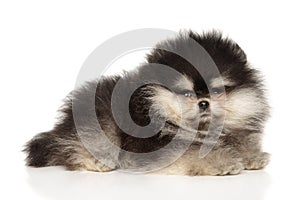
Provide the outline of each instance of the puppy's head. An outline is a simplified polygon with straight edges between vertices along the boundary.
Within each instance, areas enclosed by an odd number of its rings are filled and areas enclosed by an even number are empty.
[[[148,87],[152,93],[149,98],[151,102],[151,109],[163,116],[167,120],[178,126],[188,126],[197,122],[198,124],[198,129],[206,129],[212,123],[211,119],[217,119],[225,114],[224,128],[242,130],[246,129],[259,130],[268,114],[268,106],[265,99],[263,89],[262,82],[257,71],[249,67],[246,56],[242,49],[234,42],[227,38],[223,38],[221,34],[216,32],[208,33],[201,35],[190,32],[181,36],[176,39],[159,44],[155,50],[148,55],[148,63],[157,63],[166,65],[179,72],[179,75],[172,77],[165,77],[172,80],[171,87],[167,88],[159,85],[152,85]],[[202,46],[212,58],[218,69],[219,75],[209,74],[210,66],[200,65],[205,70],[209,72],[205,74],[205,80],[202,76],[188,61],[172,52],[164,50],[166,46],[170,49],[175,49],[186,48],[187,44],[187,37],[192,39]],[[200,56],[195,60],[201,61],[202,57]]]

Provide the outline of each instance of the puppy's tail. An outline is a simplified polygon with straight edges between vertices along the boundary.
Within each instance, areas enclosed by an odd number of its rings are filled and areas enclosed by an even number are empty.
[[[59,151],[57,141],[55,141],[55,135],[51,132],[44,132],[42,133],[41,133],[36,136],[26,144],[24,150],[23,150],[27,155],[26,160],[25,160],[27,165],[29,166],[36,167],[43,167],[53,165],[59,165],[58,160],[55,158],[58,158]]]

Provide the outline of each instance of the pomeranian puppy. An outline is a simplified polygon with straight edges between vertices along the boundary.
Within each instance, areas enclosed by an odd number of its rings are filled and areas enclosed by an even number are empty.
[[[24,150],[27,154],[26,162],[28,166],[38,167],[53,166],[64,166],[69,170],[111,171],[116,169],[138,171],[150,171],[156,173],[188,175],[225,175],[238,174],[244,169],[249,170],[262,169],[268,164],[269,154],[262,151],[261,141],[264,125],[269,114],[269,107],[264,92],[264,87],[259,72],[251,67],[243,50],[232,40],[224,37],[217,31],[200,34],[190,31],[179,34],[176,38],[160,42],[147,56],[147,61],[135,70],[89,82],[71,92],[61,110],[62,116],[52,131],[40,133],[27,143]],[[193,48],[194,42],[206,51],[198,51]],[[206,146],[210,149],[201,156],[200,148]]]

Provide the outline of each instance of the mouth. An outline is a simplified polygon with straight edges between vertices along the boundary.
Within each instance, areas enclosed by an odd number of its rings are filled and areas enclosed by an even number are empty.
[[[205,130],[206,128],[209,124],[211,120],[211,116],[209,113],[205,113],[200,116],[197,116],[200,118],[196,119],[194,118],[192,119],[187,121],[183,121],[180,123],[177,122],[172,120],[167,120],[166,123],[175,127],[183,129],[190,131],[198,131]],[[197,122],[197,126],[196,124]],[[195,128],[192,128],[193,127]]]
[[[203,116],[204,118],[209,117],[212,115],[209,113],[204,113],[200,115],[201,119]]]
[[[206,122],[210,121],[211,117],[211,113],[206,113],[208,112],[201,114],[200,117],[200,122]]]

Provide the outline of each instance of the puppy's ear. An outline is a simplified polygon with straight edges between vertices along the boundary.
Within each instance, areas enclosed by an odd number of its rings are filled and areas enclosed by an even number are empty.
[[[247,62],[247,57],[246,53],[242,50],[238,44],[234,43],[233,44],[233,52],[237,58],[238,56],[240,60],[244,62]]]

